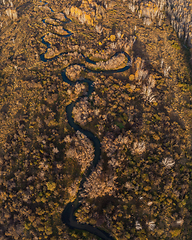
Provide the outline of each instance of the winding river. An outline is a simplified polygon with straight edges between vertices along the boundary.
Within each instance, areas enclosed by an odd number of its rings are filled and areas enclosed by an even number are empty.
[[[75,82],[69,80],[66,75],[66,68],[61,73],[63,81],[73,86],[77,83],[81,82],[82,83],[88,83],[88,91],[85,95],[80,97],[74,102],[73,102],[66,107],[67,116],[69,124],[75,131],[79,131],[88,137],[92,141],[94,148],[94,158],[92,163],[85,173],[80,183],[80,188],[78,189],[82,189],[84,183],[96,166],[100,160],[101,148],[100,142],[98,138],[91,132],[82,128],[77,124],[74,121],[72,114],[73,107],[75,106],[76,102],[80,101],[81,98],[86,96],[87,97],[91,95],[94,90],[94,86],[93,82],[89,79],[78,80]],[[115,238],[109,233],[100,229],[89,224],[82,224],[78,223],[74,214],[77,209],[81,206],[81,199],[79,195],[80,191],[79,190],[77,194],[76,199],[72,202],[68,203],[63,211],[61,216],[62,222],[72,229],[78,229],[82,230],[87,231],[105,240],[114,240]],[[84,70],[94,72],[101,72],[109,74],[126,71],[130,68],[131,64],[130,65],[131,60],[128,54],[124,52],[121,53],[124,53],[127,59],[127,65],[121,69],[115,70],[111,70],[101,71],[88,69],[84,64],[78,64],[84,67]],[[43,44],[47,46],[45,53],[41,54],[40,58],[43,62],[52,61],[58,58],[62,53],[50,59],[46,59],[45,56],[49,47],[51,47],[49,43],[45,41],[43,36],[41,39]],[[95,64],[97,63],[86,57],[82,54],[86,62]],[[62,37],[68,37],[72,35],[72,33],[64,29],[68,34]],[[66,17],[66,21],[62,23],[67,23],[72,21]],[[51,12],[55,12],[51,9],[50,7]],[[44,22],[45,24],[45,20],[41,20]]]

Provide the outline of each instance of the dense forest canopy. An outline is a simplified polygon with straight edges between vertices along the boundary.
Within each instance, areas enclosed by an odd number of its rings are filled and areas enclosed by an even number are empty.
[[[0,239],[70,239],[100,239],[89,232],[69,229],[61,220],[61,214],[66,205],[75,200],[78,192],[82,199],[81,206],[75,213],[78,222],[89,224],[109,232],[118,240],[131,239],[192,239],[192,233],[192,181],[192,81],[192,4],[190,0],[180,1],[174,0],[156,1],[119,0],[115,1],[103,0],[56,1],[18,0],[0,0],[0,7],[0,142]],[[72,129],[68,121],[66,109],[73,101],[72,118],[81,128],[91,132],[99,139],[101,146],[101,154],[100,161],[87,178],[81,190],[79,188],[82,178],[94,159],[94,144],[84,133]],[[90,86],[81,79],[90,79],[95,87],[91,95],[87,95]],[[63,70],[67,77],[74,85],[63,81]],[[129,66],[126,71],[117,71]]]

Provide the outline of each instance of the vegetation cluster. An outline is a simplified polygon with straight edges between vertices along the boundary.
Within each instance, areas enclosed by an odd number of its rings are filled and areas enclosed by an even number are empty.
[[[73,114],[75,122],[98,137],[102,145],[100,162],[84,184],[84,188],[81,192],[82,205],[76,213],[78,221],[93,224],[110,232],[118,239],[191,239],[192,189],[191,181],[192,119],[192,92],[189,61],[181,43],[173,27],[177,30],[188,26],[184,34],[179,30],[180,37],[190,36],[189,15],[190,5],[186,0],[184,6],[171,1],[166,10],[163,3],[115,1],[61,1],[47,0],[47,4],[34,0],[25,1],[21,0],[13,1],[1,0],[0,5],[0,99],[0,239],[93,239],[92,235],[87,232],[68,229],[61,221],[61,214],[66,204],[74,200],[83,174],[94,158],[94,147],[86,136],[72,130],[67,121],[66,106],[81,97],[80,101],[74,105]],[[91,72],[79,67],[79,63],[85,64],[82,55],[98,62],[96,66],[111,69],[112,65],[119,68],[126,64],[124,57],[117,65],[113,58],[114,53],[124,51],[131,56],[131,68],[125,72],[110,74]],[[83,78],[90,78],[94,83],[95,89],[89,98],[84,97],[88,86],[77,82],[73,87],[62,81],[61,72],[65,68],[66,74],[74,82]],[[46,62],[42,62],[40,58],[47,48],[42,42],[42,37],[51,46],[45,56]],[[171,15],[172,26],[163,10],[165,10]],[[72,35],[65,38],[66,30],[72,31]],[[71,22],[65,23],[65,16],[72,18]],[[181,12],[186,12],[186,16],[179,18]],[[53,61],[47,61],[53,57],[58,57]]]

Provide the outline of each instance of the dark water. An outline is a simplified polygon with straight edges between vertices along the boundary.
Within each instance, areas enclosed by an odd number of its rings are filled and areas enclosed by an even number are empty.
[[[82,230],[87,231],[105,240],[114,240],[115,238],[108,233],[100,229],[89,224],[82,224],[78,223],[74,215],[75,211],[81,206],[80,200],[82,199],[79,196],[80,190],[79,190],[76,197],[75,201],[67,204],[64,209],[61,216],[62,222],[72,229],[78,229]],[[83,184],[97,165],[100,159],[101,151],[101,145],[99,139],[90,131],[84,129],[79,125],[75,123],[72,114],[73,107],[75,106],[76,102],[80,101],[81,97],[80,97],[74,102],[73,102],[66,107],[67,117],[69,125],[76,131],[78,130],[85,135],[92,141],[94,148],[94,159],[91,165],[87,170],[81,180],[79,189],[83,189]],[[76,81],[77,82],[70,81],[67,77],[65,73],[65,68],[61,73],[63,81],[73,86],[77,83],[88,83],[88,92],[83,97],[87,96],[87,97],[91,95],[94,90],[93,82],[89,79],[85,79]],[[121,53],[124,53],[127,59],[127,65],[123,68],[116,70],[108,70],[104,71],[97,70],[93,70],[86,68],[84,64],[78,64],[84,67],[85,70],[93,72],[104,72],[108,74],[112,74],[117,72],[121,72],[125,71],[129,69],[131,65],[131,60],[128,54],[124,52]],[[50,46],[50,44],[44,40],[44,35],[41,39],[43,43],[47,46],[46,52],[40,55],[40,59],[44,62],[56,60],[60,56],[65,53],[62,53],[50,59],[45,59],[45,54]],[[95,62],[86,57],[82,54],[86,62],[97,64]],[[67,31],[68,34],[62,37],[68,37],[72,35],[72,32]],[[70,19],[66,18],[66,23],[70,21]],[[119,52],[114,55],[116,56]],[[52,12],[54,11],[50,8]],[[45,20],[42,21],[45,22]]]

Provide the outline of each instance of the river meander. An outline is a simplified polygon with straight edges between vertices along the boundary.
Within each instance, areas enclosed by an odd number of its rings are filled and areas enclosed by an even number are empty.
[[[97,165],[100,159],[101,151],[101,147],[99,139],[90,131],[84,129],[79,125],[75,123],[72,116],[72,112],[73,108],[78,101],[83,97],[87,97],[91,95],[94,90],[94,84],[90,79],[86,79],[78,80],[75,82],[72,81],[66,76],[65,71],[67,69],[63,69],[61,74],[63,81],[73,86],[77,83],[88,83],[88,90],[86,95],[80,97],[75,101],[74,101],[66,107],[67,117],[69,125],[76,131],[79,131],[88,137],[92,141],[94,148],[94,159],[91,165],[87,170],[84,175],[80,183],[79,189],[83,189],[83,184]],[[72,229],[78,229],[82,230],[87,231],[105,240],[114,240],[115,238],[109,233],[100,229],[89,224],[82,224],[78,223],[74,214],[77,209],[81,206],[79,194],[80,190],[79,190],[76,197],[74,201],[67,204],[64,209],[61,216],[62,222]],[[130,65],[131,60],[128,54],[124,52],[121,53],[124,53],[127,59],[127,62],[126,66],[117,70],[102,70],[104,71],[97,70],[93,70],[89,69],[83,64],[78,64],[84,67],[84,70],[94,72],[101,72],[109,74],[113,74],[113,73],[126,71],[130,68],[131,64]],[[49,59],[44,58],[47,51],[51,46],[48,42],[44,41],[44,35],[41,39],[43,44],[47,46],[46,52],[40,55],[40,59],[44,62],[56,60],[60,55],[65,54],[63,53],[59,54],[59,55]],[[94,64],[97,63],[86,57],[82,53],[82,55],[86,62]],[[64,29],[68,34],[62,37],[68,37],[72,35],[72,33]],[[66,17],[66,21],[62,23],[67,23],[72,21]],[[50,7],[51,12],[55,12],[51,9]],[[41,20],[44,22],[45,24],[45,20]],[[114,54],[117,55],[118,53]]]

